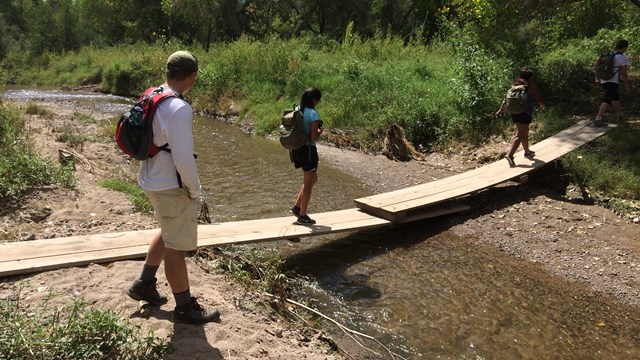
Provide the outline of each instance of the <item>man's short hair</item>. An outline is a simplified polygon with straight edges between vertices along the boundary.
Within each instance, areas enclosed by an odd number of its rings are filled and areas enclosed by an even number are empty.
[[[627,48],[629,44],[627,40],[618,40],[616,44],[616,50]]]

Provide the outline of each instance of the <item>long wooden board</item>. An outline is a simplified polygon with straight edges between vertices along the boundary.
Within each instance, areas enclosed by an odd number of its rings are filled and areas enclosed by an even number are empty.
[[[54,269],[69,266],[75,266],[139,258],[144,257],[153,234],[157,233],[159,229],[78,236],[0,244],[0,276],[5,276]],[[354,230],[359,230],[391,225],[390,221],[368,214],[354,208],[315,214],[316,225],[308,226],[293,225],[293,216],[233,222],[198,226],[198,247],[240,244],[296,238]],[[426,210],[411,220],[423,219],[466,210],[467,206],[458,203]]]
[[[524,158],[522,151],[515,154],[517,167],[510,168],[505,159],[470,171],[435,181],[400,190],[362,198],[355,200],[356,206],[364,211],[371,213],[391,221],[405,218],[404,214],[460,197],[494,186],[498,184],[521,176],[533,170],[541,167],[584,144],[602,135],[615,126],[593,127],[591,121],[582,121],[567,129],[530,147],[537,153],[534,159]]]

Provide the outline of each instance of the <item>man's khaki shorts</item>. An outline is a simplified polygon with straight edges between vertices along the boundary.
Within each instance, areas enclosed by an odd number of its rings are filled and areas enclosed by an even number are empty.
[[[195,199],[190,199],[188,190],[185,188],[177,188],[163,191],[145,191],[152,204],[156,214],[156,218],[160,225],[162,237],[166,248],[182,251],[189,251],[197,249],[197,212]]]

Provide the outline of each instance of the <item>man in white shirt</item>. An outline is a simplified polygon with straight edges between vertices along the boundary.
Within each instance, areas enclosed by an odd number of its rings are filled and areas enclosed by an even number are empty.
[[[217,310],[205,311],[191,295],[185,258],[186,252],[197,249],[197,220],[196,199],[200,196],[201,187],[195,161],[192,129],[193,111],[189,103],[181,97],[194,86],[198,70],[198,60],[188,51],[178,51],[169,56],[167,61],[166,82],[162,87],[163,91],[176,93],[176,97],[170,98],[159,104],[153,119],[153,141],[157,146],[168,145],[154,156],[140,163],[138,182],[149,198],[154,208],[157,219],[160,225],[160,232],[152,238],[140,278],[136,279],[128,291],[128,295],[135,300],[144,300],[153,305],[161,305],[167,303],[168,299],[158,293],[156,285],[157,281],[155,276],[160,264],[164,259],[165,274],[174,296],[176,305],[173,315],[174,322],[200,324],[218,320],[220,315]]]
[[[613,61],[615,74],[611,79],[596,79],[601,85],[604,90],[604,95],[597,115],[594,124],[596,126],[605,126],[604,116],[612,104],[615,109],[618,119],[620,115],[619,88],[620,80],[624,83],[626,92],[629,93],[628,69],[629,65],[629,61],[624,54],[627,49],[629,44],[627,40],[619,40],[616,44]]]

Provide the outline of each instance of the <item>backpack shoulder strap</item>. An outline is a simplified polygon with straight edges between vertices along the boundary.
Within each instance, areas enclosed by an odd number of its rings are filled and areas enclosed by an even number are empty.
[[[143,95],[149,96],[148,106],[144,110],[144,118],[151,121],[160,103],[166,99],[175,97],[182,98],[182,96],[177,93],[173,91],[165,92],[163,87],[156,88],[152,88],[147,90]]]

